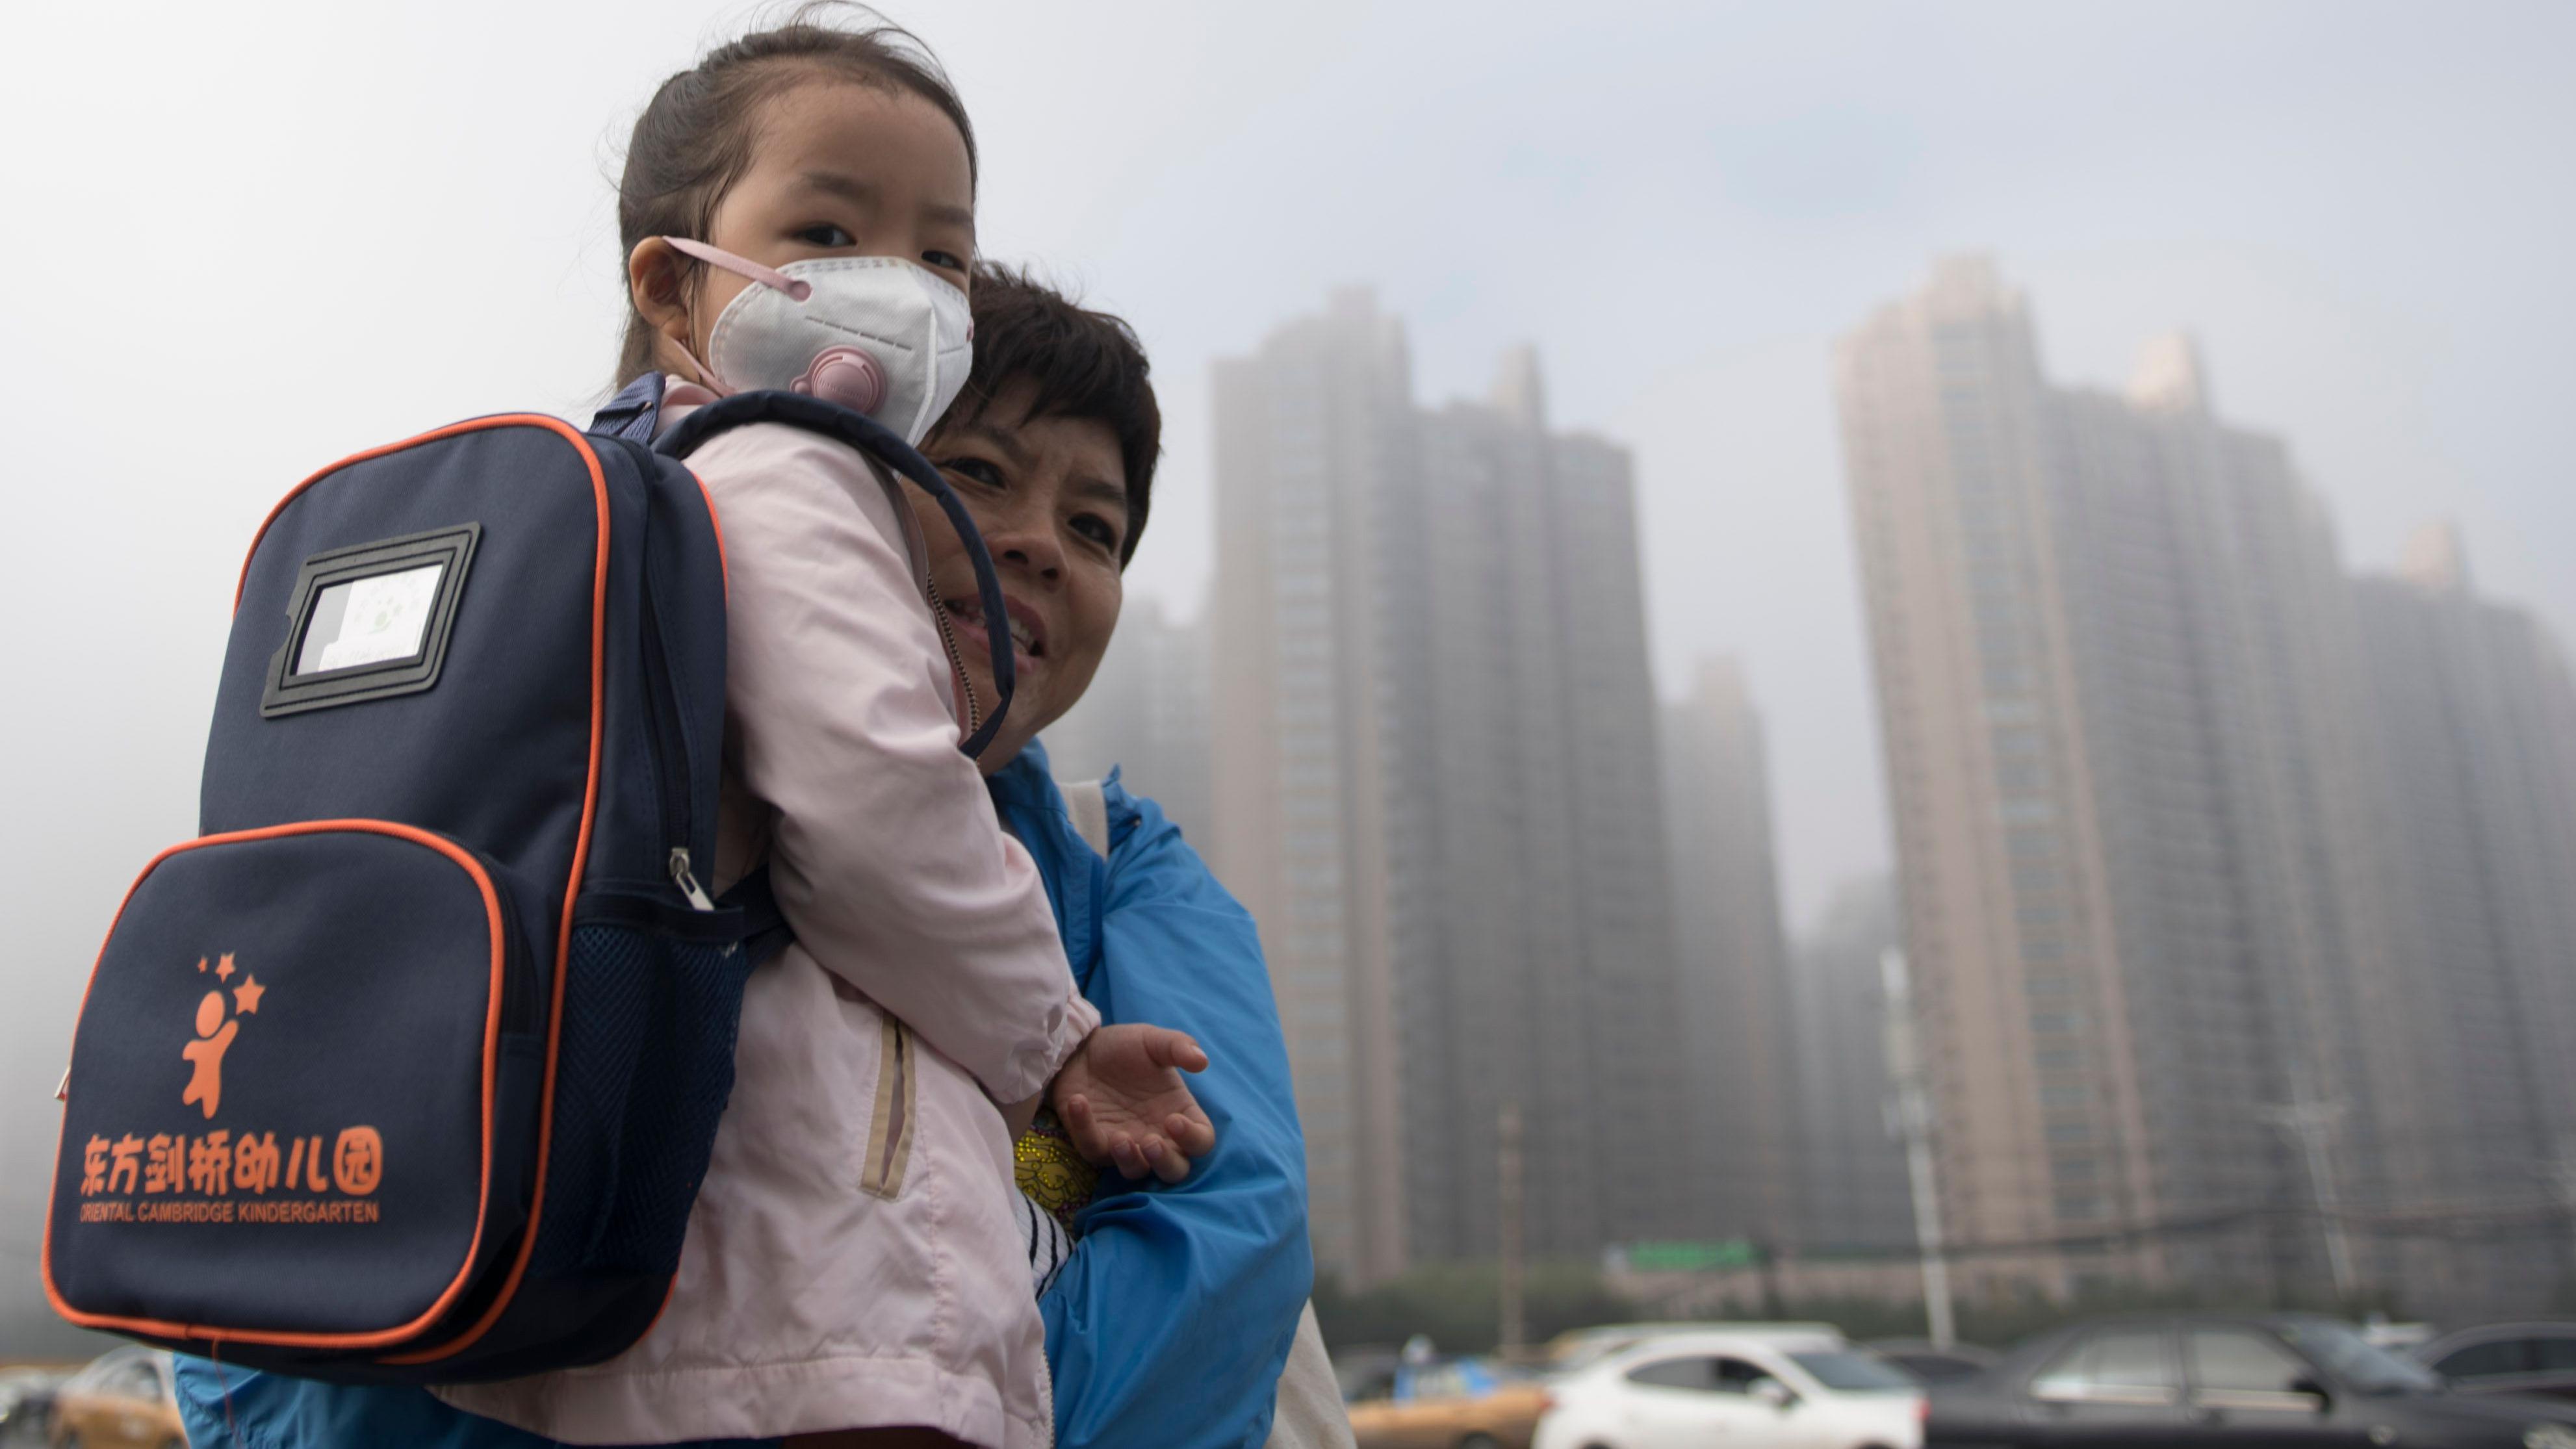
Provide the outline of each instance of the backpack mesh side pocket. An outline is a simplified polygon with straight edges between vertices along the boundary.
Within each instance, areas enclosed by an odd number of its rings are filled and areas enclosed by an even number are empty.
[[[742,949],[691,941],[628,924],[588,924],[574,928],[560,1043],[549,1185],[532,1273],[666,1276],[676,1271],[688,1218],[734,1078],[733,1056],[750,956]]]

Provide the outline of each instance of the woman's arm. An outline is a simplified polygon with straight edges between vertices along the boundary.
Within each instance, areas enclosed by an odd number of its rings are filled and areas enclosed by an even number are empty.
[[[728,552],[728,731],[745,787],[776,811],[769,860],[775,896],[801,947],[973,1075],[998,1104],[1034,1098],[1098,1020],[1074,986],[1040,878],[1027,853],[1002,833],[949,709],[951,669],[917,582],[894,499],[858,454],[843,445],[782,425],[753,425],[719,437],[691,459],[721,516]]]
[[[1181,1184],[1129,1184],[1104,1174],[1099,1196],[1077,1216],[1080,1242],[1043,1299],[1060,1445],[1259,1446],[1267,1436],[1282,1368],[1313,1280],[1306,1225],[1304,1152],[1275,1002],[1254,926],[1154,804],[1111,789],[1109,799],[1114,845],[1100,962],[1090,995],[1110,1021],[1148,1021],[1186,1031],[1205,1047],[1212,1065],[1189,1082],[1216,1128],[1216,1145]]]

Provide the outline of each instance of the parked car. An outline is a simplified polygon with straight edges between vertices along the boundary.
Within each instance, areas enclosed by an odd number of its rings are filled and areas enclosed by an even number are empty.
[[[1961,1449],[2040,1445],[2077,1449],[2093,1446],[2438,1446],[2443,1449],[2576,1449],[2576,1408],[2546,1400],[2456,1394],[2425,1366],[2370,1344],[2349,1324],[2314,1316],[2177,1315],[2089,1321],[2045,1334],[2017,1348],[1987,1375],[1931,1389],[1925,1443]]]
[[[2459,1331],[2418,1346],[2412,1355],[2444,1377],[2455,1391],[2478,1394],[2499,1393],[2540,1395],[2562,1399],[2576,1399],[2576,1321],[2496,1324]]]
[[[1548,1398],[1545,1389],[1515,1372],[1478,1358],[1418,1364],[1394,1361],[1345,1385],[1350,1424],[1359,1449],[1529,1449],[1532,1431]]]
[[[59,1371],[40,1368],[18,1368],[0,1371],[0,1445],[16,1442],[31,1443],[45,1432],[56,1393],[67,1375]]]
[[[169,1354],[138,1347],[124,1347],[101,1356],[65,1381],[56,1396],[48,1441],[56,1449],[187,1449],[185,1432],[176,1403]]]
[[[1954,1342],[1943,1346],[1922,1340],[1895,1339],[1874,1341],[1866,1345],[1880,1357],[1900,1367],[1924,1384],[1953,1382],[1977,1376],[1999,1363],[2001,1355],[1977,1345]]]
[[[1533,1449],[1697,1449],[1716,1443],[1732,1449],[1917,1449],[1921,1442],[1922,1389],[1902,1371],[1831,1332],[1669,1332],[1643,1338],[1549,1382],[1552,1404],[1540,1418]]]
[[[1549,1341],[1541,1351],[1553,1369],[1562,1372],[1581,1368],[1609,1354],[1653,1338],[1682,1334],[1721,1332],[1753,1336],[1784,1335],[1795,1337],[1839,1337],[1840,1331],[1834,1325],[1818,1322],[1663,1321],[1603,1325],[1568,1331]]]

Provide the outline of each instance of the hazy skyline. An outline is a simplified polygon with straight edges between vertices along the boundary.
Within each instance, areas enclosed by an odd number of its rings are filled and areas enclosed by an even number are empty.
[[[2559,264],[2576,232],[2565,146],[2576,112],[2550,61],[2576,40],[2576,13],[2554,6],[2176,6],[2127,17],[2103,7],[1589,7],[1578,23],[1549,8],[1317,5],[1289,13],[1150,4],[1079,15],[1036,5],[889,6],[943,54],[980,125],[986,250],[1039,263],[1135,321],[1156,358],[1171,428],[1166,486],[1134,586],[1194,614],[1207,570],[1206,366],[1345,283],[1367,281],[1408,325],[1425,402],[1480,391],[1505,344],[1538,343],[1558,423],[1603,430],[1638,450],[1658,672],[1669,696],[1703,653],[1741,653],[1777,737],[1791,919],[1804,924],[1837,878],[1884,864],[1883,825],[1825,387],[1825,344],[1952,249],[1990,249],[2037,306],[2052,375],[2115,385],[2150,335],[2180,326],[2198,334],[2228,414],[2287,435],[2367,564],[2427,515],[2459,517],[2490,587],[2576,619],[2576,580],[2550,567],[2548,542],[2576,537],[2576,500],[2565,488],[2576,293]],[[21,154],[47,227],[0,241],[27,282],[12,392],[44,399],[36,452],[90,486],[48,492],[69,523],[146,500],[232,540],[290,479],[337,450],[482,407],[579,404],[609,364],[618,304],[608,176],[625,126],[659,77],[771,7],[656,4],[374,15],[315,5],[217,13],[143,5],[109,42],[63,12],[33,21],[50,61],[3,100],[18,135],[77,138]],[[178,346],[197,397],[154,401],[193,425],[223,496],[176,496],[84,446],[108,396]],[[169,338],[169,300],[232,287],[258,300],[223,308],[216,348]],[[284,391],[305,402],[254,439],[226,422]],[[41,571],[12,581],[28,603],[64,582]]]
[[[1990,251],[2037,311],[2045,367],[2060,383],[2117,385],[2150,337],[2181,326],[2198,336],[2226,417],[2289,438],[2299,467],[2336,509],[2349,561],[2383,566],[2422,518],[2457,518],[2484,590],[2574,624],[2576,349],[2575,87],[2576,8],[2559,5],[1773,6],[1063,6],[912,3],[885,6],[941,52],[979,126],[986,252],[1043,266],[1135,323],[1155,358],[1168,421],[1166,475],[1131,587],[1194,615],[1208,571],[1210,365],[1358,281],[1408,326],[1421,402],[1481,392],[1507,344],[1539,346],[1555,426],[1599,430],[1636,450],[1654,661],[1668,697],[1702,654],[1740,655],[1768,726],[1789,923],[1803,930],[1839,879],[1886,866],[1889,848],[1827,378],[1828,344],[1956,249]],[[772,7],[683,3],[467,4],[49,7],[6,24],[17,69],[0,105],[13,145],[2,378],[15,401],[19,550],[0,590],[20,679],[7,901],[18,930],[0,1087],[27,1104],[53,1085],[81,978],[118,895],[152,850],[192,832],[197,769],[232,577],[257,518],[303,472],[341,454],[481,410],[581,407],[608,378],[621,314],[610,185],[624,131],[657,80]]]

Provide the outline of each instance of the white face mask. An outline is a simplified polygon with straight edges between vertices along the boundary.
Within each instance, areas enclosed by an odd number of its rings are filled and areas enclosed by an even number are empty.
[[[914,262],[892,257],[835,257],[800,260],[774,270],[689,238],[665,237],[665,242],[685,254],[753,281],[720,314],[710,334],[706,360],[691,356],[706,383],[720,393],[771,388],[816,396],[865,412],[916,446],[963,388],[971,366],[971,321],[966,297],[958,288]]]

